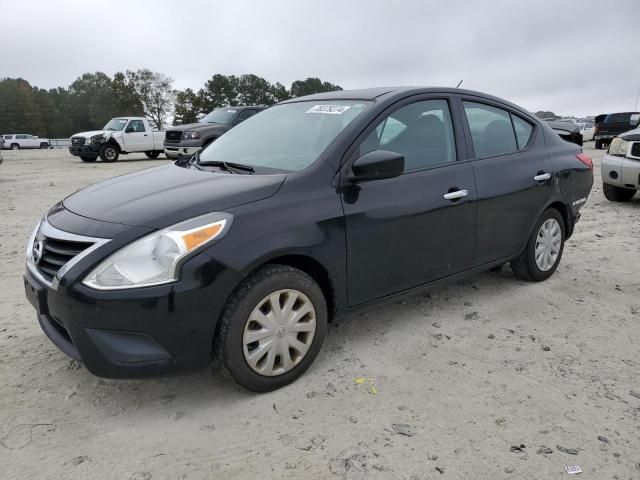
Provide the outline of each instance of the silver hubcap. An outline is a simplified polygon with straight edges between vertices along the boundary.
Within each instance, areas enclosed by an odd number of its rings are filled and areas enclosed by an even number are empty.
[[[114,159],[116,154],[115,149],[111,148],[107,148],[106,150],[105,148],[105,156],[109,159]]]
[[[545,221],[542,225],[537,235],[535,249],[535,259],[537,267],[542,271],[548,271],[554,266],[558,258],[560,251],[562,239],[562,235],[560,226],[557,220],[552,218]]]
[[[289,289],[274,292],[261,300],[251,313],[244,329],[243,338],[243,352],[248,365],[257,373],[267,376],[274,376],[281,375],[293,369],[306,355],[313,341],[316,328],[316,312],[309,298],[300,291]]]

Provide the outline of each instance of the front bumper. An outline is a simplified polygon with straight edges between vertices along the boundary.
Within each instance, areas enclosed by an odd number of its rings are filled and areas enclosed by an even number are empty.
[[[169,158],[176,158],[188,157],[193,155],[202,149],[202,146],[193,147],[174,145],[176,146],[169,146],[165,145],[164,150],[165,155]]]
[[[188,259],[182,266],[180,280],[174,283],[145,288],[99,291],[86,286],[80,282],[93,266],[121,246],[115,238],[87,255],[50,283],[44,278],[33,263],[29,262],[23,278],[26,296],[36,310],[38,320],[45,334],[58,348],[71,357],[83,362],[87,369],[96,376],[111,378],[131,378],[163,374],[204,367],[209,364],[216,324],[228,297],[243,278],[241,274],[201,252]]]
[[[624,188],[629,188],[640,189],[640,159],[632,159],[624,157],[605,154],[602,160],[601,167],[601,173],[603,182],[612,185]]]
[[[92,158],[97,158],[99,154],[100,150],[101,144],[86,144],[82,145],[75,146],[73,145],[69,147],[69,151],[72,155],[81,157]]]

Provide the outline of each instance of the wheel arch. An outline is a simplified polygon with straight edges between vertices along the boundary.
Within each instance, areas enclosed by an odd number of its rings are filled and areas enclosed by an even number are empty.
[[[554,201],[544,209],[547,210],[552,208],[557,210],[561,215],[565,224],[565,240],[569,239],[573,233],[574,227],[574,223],[572,214],[569,206],[559,201]]]

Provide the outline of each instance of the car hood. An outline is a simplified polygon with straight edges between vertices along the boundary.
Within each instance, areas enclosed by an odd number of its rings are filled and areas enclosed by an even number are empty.
[[[215,211],[223,211],[233,207],[267,198],[275,194],[286,178],[286,174],[266,175],[251,175],[222,173],[184,168],[171,164],[117,177],[92,185],[69,196],[63,202],[65,208],[76,214],[101,221],[153,228],[162,228],[184,220]]]
[[[97,130],[93,131],[90,131],[77,133],[71,136],[74,137],[83,137],[88,139],[92,137],[93,136],[101,134],[103,135],[105,134],[109,134],[113,133],[113,131],[101,130]]]
[[[205,123],[194,123],[190,124],[182,125],[171,128],[171,130],[182,131],[190,131],[213,130],[215,129],[226,130],[229,128],[229,124]]]

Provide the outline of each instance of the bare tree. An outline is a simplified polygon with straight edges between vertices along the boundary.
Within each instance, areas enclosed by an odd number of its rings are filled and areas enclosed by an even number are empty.
[[[172,87],[173,83],[173,79],[160,73],[151,71],[147,69],[141,69],[136,71],[127,71],[127,80],[133,88],[143,104],[145,116],[160,130],[166,122],[173,110],[175,99],[175,92]]]

